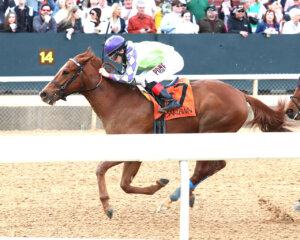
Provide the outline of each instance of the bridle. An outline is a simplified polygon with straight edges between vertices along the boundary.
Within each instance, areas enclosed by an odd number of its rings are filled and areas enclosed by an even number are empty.
[[[300,114],[300,107],[296,102],[294,99],[300,99],[300,97],[294,96],[295,95],[291,96],[290,95],[290,100],[294,103],[297,108],[298,111],[294,117],[295,120]],[[300,77],[297,84],[297,87],[300,88]]]
[[[58,94],[54,93],[56,94],[53,95],[51,100],[57,97],[59,97],[59,99],[66,101],[66,96],[70,94],[76,93],[80,93],[92,91],[98,88],[101,84],[103,79],[102,75],[100,75],[100,79],[96,86],[91,88],[86,89],[85,83],[83,75],[83,70],[85,65],[83,64],[78,63],[75,59],[72,58],[68,59],[77,65],[77,68],[75,72],[69,80],[67,81],[62,85],[61,85],[58,83],[53,79],[51,82],[56,85],[59,89]],[[74,90],[66,91],[67,87],[74,82],[74,79],[75,81],[80,74],[81,82],[81,88],[77,90]],[[116,67],[113,65],[109,63],[104,63],[100,66],[103,67],[106,65],[110,65],[109,66],[115,69]]]
[[[294,99],[300,99],[300,97],[294,96],[290,96],[291,101],[294,103],[297,108],[298,111],[295,115],[293,119],[295,120],[300,114],[300,106],[298,105]]]

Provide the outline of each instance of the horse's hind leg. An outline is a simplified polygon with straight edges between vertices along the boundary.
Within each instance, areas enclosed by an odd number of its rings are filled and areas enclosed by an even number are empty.
[[[100,200],[102,204],[104,211],[109,218],[112,218],[113,213],[113,209],[109,204],[109,197],[106,185],[105,177],[105,173],[106,173],[108,169],[121,163],[123,162],[100,162],[98,165],[96,172],[97,179],[98,183],[99,192]]]
[[[133,179],[136,175],[141,165],[141,162],[125,162],[124,164],[122,177],[120,185],[123,190],[127,193],[131,193],[142,194],[151,195],[166,185],[169,181],[168,179],[161,179],[157,180],[155,185],[151,185],[146,187],[139,187],[131,186],[132,181]]]
[[[190,206],[193,207],[195,199],[193,192],[199,183],[200,183],[206,179],[222,169],[226,166],[226,162],[224,160],[221,160],[217,161],[197,161],[196,164],[193,175],[190,179]],[[179,186],[168,198],[167,198],[159,208],[158,211],[161,212],[165,211],[170,208],[171,203],[178,200],[179,199],[181,194],[181,190]]]

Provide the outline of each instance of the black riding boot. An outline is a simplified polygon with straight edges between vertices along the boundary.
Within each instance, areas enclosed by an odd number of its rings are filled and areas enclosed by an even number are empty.
[[[181,107],[180,103],[171,96],[167,91],[161,84],[154,81],[147,84],[146,88],[149,89],[157,96],[162,100],[166,102],[167,104],[166,106],[160,109],[159,110],[160,113],[166,113],[170,110],[176,109],[180,107]]]

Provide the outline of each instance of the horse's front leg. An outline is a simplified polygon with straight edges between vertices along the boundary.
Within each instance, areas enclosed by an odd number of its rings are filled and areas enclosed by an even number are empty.
[[[168,179],[161,179],[157,180],[155,184],[145,187],[136,187],[131,185],[133,179],[136,175],[141,165],[141,162],[125,162],[124,164],[122,177],[120,185],[123,190],[127,193],[143,194],[150,195],[154,194],[157,191],[166,185],[169,181]]]
[[[223,160],[219,160],[221,161],[197,161],[196,164],[193,175],[190,179],[190,186],[189,184],[190,192],[190,204],[189,202],[190,207],[193,207],[195,199],[193,192],[198,185],[200,183],[206,179],[222,169],[226,166],[226,162]],[[181,192],[181,188],[179,187],[169,196],[167,198],[161,205],[158,209],[158,212],[163,212],[170,208],[171,203],[178,200],[180,198]]]
[[[99,191],[100,200],[102,204],[104,211],[109,218],[112,218],[113,214],[113,208],[110,206],[109,201],[109,197],[106,185],[105,177],[105,173],[106,173],[108,169],[112,167],[122,163],[123,162],[100,162],[97,167],[96,173]]]

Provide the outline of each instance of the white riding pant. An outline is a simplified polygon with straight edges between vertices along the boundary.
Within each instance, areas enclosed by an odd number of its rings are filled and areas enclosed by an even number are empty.
[[[167,79],[178,72],[182,70],[184,66],[184,61],[182,57],[177,51],[173,51],[167,55],[161,64],[157,66],[150,70],[146,70],[144,71],[140,74],[135,76],[136,82],[144,87],[146,86],[146,80],[148,84],[149,83],[153,81],[160,82]]]

